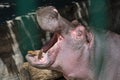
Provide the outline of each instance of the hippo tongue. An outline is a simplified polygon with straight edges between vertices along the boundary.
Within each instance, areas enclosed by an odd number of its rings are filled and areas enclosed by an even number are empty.
[[[45,44],[42,48],[43,52],[45,53],[57,42],[58,34],[59,33],[55,33],[49,42]]]

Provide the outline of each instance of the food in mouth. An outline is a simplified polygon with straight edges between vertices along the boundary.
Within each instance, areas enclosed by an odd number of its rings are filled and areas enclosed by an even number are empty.
[[[29,54],[32,56],[38,56],[38,59],[41,59],[42,58],[44,53],[42,48],[41,50],[37,50],[33,51],[35,50],[31,51],[33,50],[28,51],[28,55]]]

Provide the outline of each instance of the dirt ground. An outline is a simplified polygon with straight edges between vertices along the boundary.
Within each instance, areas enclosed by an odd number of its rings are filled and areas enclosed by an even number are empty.
[[[45,69],[40,69],[33,67],[27,62],[23,64],[23,66],[20,71],[21,80],[65,80],[62,75],[63,74],[56,71],[49,70]]]

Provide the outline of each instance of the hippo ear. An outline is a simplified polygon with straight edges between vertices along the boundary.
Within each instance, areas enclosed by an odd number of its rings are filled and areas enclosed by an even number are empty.
[[[94,41],[94,36],[92,32],[87,32],[86,38],[89,45],[89,48],[92,48]]]

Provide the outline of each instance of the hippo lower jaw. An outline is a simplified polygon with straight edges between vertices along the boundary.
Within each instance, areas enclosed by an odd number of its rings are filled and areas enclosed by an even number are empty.
[[[38,55],[34,55],[30,54],[27,55],[26,58],[30,64],[31,62],[31,64],[36,67],[40,67],[43,68],[49,66],[50,62],[48,55],[48,53],[43,53],[41,54],[42,58],[40,58],[39,60]]]

